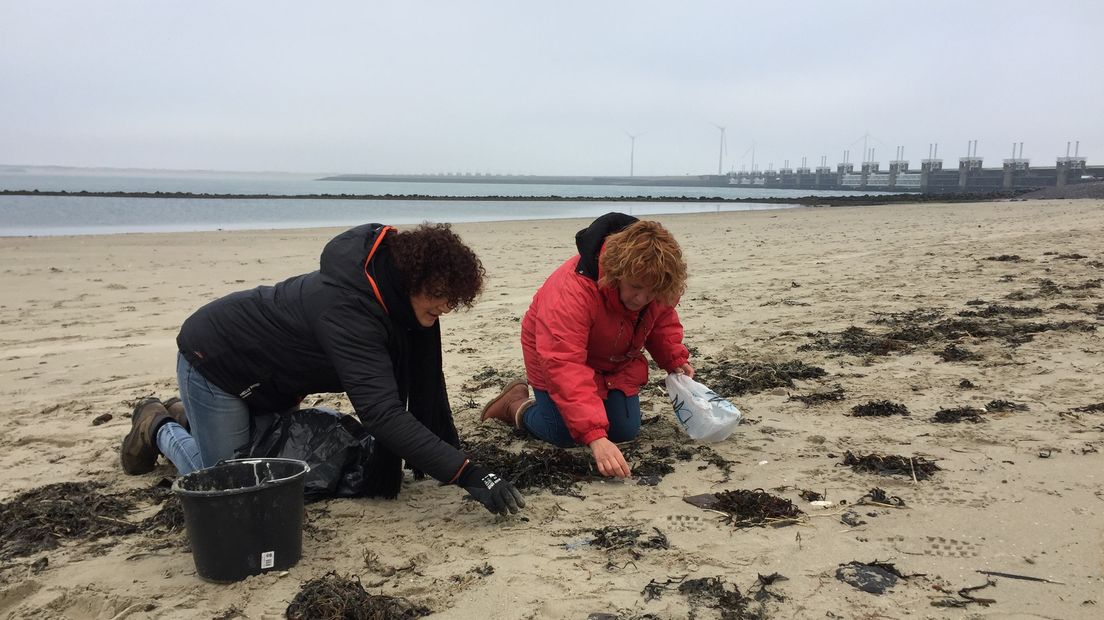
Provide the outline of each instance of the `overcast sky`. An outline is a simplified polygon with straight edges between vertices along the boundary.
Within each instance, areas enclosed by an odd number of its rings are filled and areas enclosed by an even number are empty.
[[[399,2],[0,0],[0,164],[25,164],[262,171],[409,173],[457,172],[628,175],[631,132],[636,138],[636,175],[717,173],[720,131],[713,124],[728,127],[724,170],[750,168],[754,143],[756,166],[817,164],[823,154],[833,166],[849,148],[852,161],[862,161],[864,133],[879,162],[891,160],[899,144],[916,167],[934,141],[948,163],[965,154],[968,140],[975,139],[987,166],[998,166],[1018,141],[1033,165],[1051,165],[1073,139],[1092,165],[1104,163],[1104,1],[1070,0],[1057,3],[1001,0],[776,2],[543,2],[403,1]]]

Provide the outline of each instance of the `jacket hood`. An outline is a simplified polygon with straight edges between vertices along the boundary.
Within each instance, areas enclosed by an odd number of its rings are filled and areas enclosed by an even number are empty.
[[[342,233],[326,244],[320,258],[320,271],[327,281],[342,287],[366,293],[374,299],[375,295],[365,274],[365,263],[369,253],[383,228],[382,224],[372,223],[355,227]]]
[[[597,282],[599,276],[598,259],[600,251],[605,240],[609,235],[620,231],[636,222],[638,218],[618,212],[610,212],[598,218],[586,228],[578,231],[575,238],[580,257],[575,271]]]

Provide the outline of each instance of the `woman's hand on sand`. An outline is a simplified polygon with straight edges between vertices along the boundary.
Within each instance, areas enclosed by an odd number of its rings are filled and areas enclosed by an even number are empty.
[[[615,476],[621,478],[627,478],[631,473],[631,469],[617,446],[607,438],[603,437],[592,441],[589,445],[600,473],[604,476]]]
[[[693,379],[694,375],[694,369],[689,363],[685,363],[673,370],[672,372],[676,374],[685,374],[688,378]]]

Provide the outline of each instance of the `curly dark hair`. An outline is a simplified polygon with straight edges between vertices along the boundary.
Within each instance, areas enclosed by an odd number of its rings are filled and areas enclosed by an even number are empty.
[[[477,256],[446,223],[434,224],[426,222],[414,229],[397,231],[389,241],[390,249],[396,265],[406,281],[409,292],[414,295],[420,294],[447,299],[450,306],[470,308],[482,290],[486,270]]]

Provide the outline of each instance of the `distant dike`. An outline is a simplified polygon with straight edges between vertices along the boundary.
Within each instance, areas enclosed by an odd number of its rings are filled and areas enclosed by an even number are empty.
[[[790,204],[808,206],[851,206],[913,203],[980,202],[1014,198],[1031,190],[933,194],[904,193],[890,194],[883,193],[846,196],[818,196],[739,198],[680,196],[619,196],[613,197],[591,196],[516,196],[510,195],[450,196],[415,194],[225,194],[178,192],[68,191],[0,190],[0,196],[81,197],[192,199],[210,199],[229,200],[252,199],[287,200],[368,200],[391,201],[449,201],[472,202],[485,201],[508,202],[580,202],[683,203]]]

